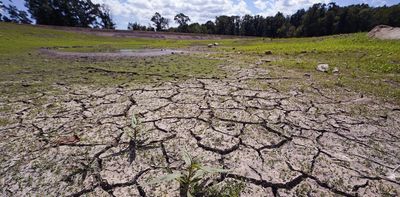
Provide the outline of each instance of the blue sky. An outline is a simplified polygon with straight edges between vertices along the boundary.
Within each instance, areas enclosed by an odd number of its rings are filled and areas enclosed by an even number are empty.
[[[126,29],[128,22],[138,22],[144,25],[149,25],[151,16],[157,11],[161,13],[164,16],[172,20],[173,16],[181,12],[189,16],[192,20],[192,22],[198,22],[203,23],[208,20],[212,20],[219,15],[239,15],[250,14],[254,15],[258,14],[266,16],[273,15],[279,11],[285,14],[291,14],[299,9],[308,7],[315,3],[328,3],[333,1],[331,0],[92,0],[93,2],[106,4],[111,8],[114,20],[117,24],[117,29]],[[340,5],[346,5],[364,3],[374,6],[392,5],[400,3],[400,0],[336,0],[335,2]],[[24,4],[24,0],[13,0],[14,4],[21,9],[25,9]],[[2,0],[6,5],[9,1],[7,0]],[[170,26],[177,26],[172,21]]]

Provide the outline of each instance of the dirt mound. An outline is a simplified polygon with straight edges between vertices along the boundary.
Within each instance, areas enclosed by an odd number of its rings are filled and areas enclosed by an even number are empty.
[[[377,26],[372,30],[368,33],[368,36],[373,38],[384,39],[400,39],[400,28],[387,26],[385,25],[380,25],[378,26]]]

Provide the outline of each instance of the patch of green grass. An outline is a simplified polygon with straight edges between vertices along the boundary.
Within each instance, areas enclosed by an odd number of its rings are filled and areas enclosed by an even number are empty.
[[[109,37],[91,35],[83,33],[77,33],[52,29],[50,29],[28,25],[19,25],[0,22],[0,57],[6,55],[12,54],[17,55],[24,53],[43,47],[69,47],[64,50],[73,51],[87,50],[108,48],[121,49],[153,48],[178,48],[196,45],[204,45],[214,41],[200,40],[172,40],[162,39],[140,38],[131,38]]]
[[[151,83],[159,81],[182,79],[193,77],[218,77],[230,74],[219,69],[217,65],[222,64],[244,67],[257,62],[263,58],[270,58],[272,62],[259,65],[267,69],[275,69],[277,77],[286,75],[286,70],[294,71],[300,76],[307,72],[312,74],[317,83],[326,87],[341,88],[348,88],[363,93],[370,94],[388,99],[400,101],[400,41],[387,41],[368,38],[365,33],[311,38],[272,39],[266,38],[249,38],[218,40],[180,40],[104,37],[44,28],[35,26],[19,25],[4,23],[0,23],[0,83],[0,95],[13,93],[26,94],[52,89],[54,83],[59,82],[70,84],[111,85],[126,83]],[[61,51],[90,52],[106,52],[124,49],[164,48],[206,47],[207,43],[219,42],[221,46],[209,50],[217,53],[211,53],[208,57],[197,54],[186,56],[175,55],[162,57],[122,59],[102,61],[53,59],[49,57],[38,55],[37,49],[44,47],[61,47]],[[340,70],[338,76],[331,73],[320,73],[314,70],[318,63],[328,63],[331,68],[336,67]],[[272,55],[264,55],[265,51],[272,51]],[[99,69],[109,71],[100,73]]]
[[[8,119],[0,118],[0,127],[6,126],[11,123],[10,122]]]
[[[203,57],[191,55],[175,55],[145,58],[140,58],[120,59],[100,61],[96,60],[55,59],[35,54],[30,55],[22,55],[18,58],[8,58],[4,59],[0,58],[0,64],[4,65],[0,74],[0,81],[5,82],[0,84],[0,95],[11,95],[15,94],[19,95],[28,94],[45,91],[56,90],[53,85],[59,83],[73,85],[101,85],[142,84],[166,81],[171,80],[181,80],[196,77],[218,77],[224,75],[224,72],[218,68],[218,64],[224,63],[220,60],[214,60]]]
[[[252,40],[235,47],[235,51],[242,51],[240,57],[247,56],[246,60],[253,56],[253,63],[262,58],[272,59],[272,62],[261,65],[267,69],[280,71],[274,75],[287,75],[286,69],[298,72],[297,77],[301,76],[305,73],[311,73],[314,77],[316,83],[329,88],[348,88],[361,93],[373,95],[396,102],[400,101],[400,41],[393,41],[378,40],[369,38],[363,33],[356,34],[337,36],[333,36],[318,38],[298,38],[270,40]],[[330,65],[331,71],[327,73],[321,73],[316,71],[316,66],[320,63],[326,63]],[[336,76],[331,72],[334,67],[339,68],[339,72]],[[273,55],[265,55],[264,51],[272,50]]]
[[[357,69],[375,73],[400,73],[400,41],[392,40],[380,40],[368,38],[365,33],[360,33],[356,34],[342,35],[315,38],[300,38],[278,39],[271,40],[262,38],[242,40],[243,41],[236,40],[225,42],[230,44],[222,50],[233,51],[238,51],[250,55],[263,55],[265,51],[272,51],[273,55],[279,57],[278,65],[308,69],[314,69],[318,62],[328,63],[333,66],[336,66],[342,69]]]
[[[11,106],[9,105],[1,105],[0,108],[0,112],[8,112],[12,110]]]

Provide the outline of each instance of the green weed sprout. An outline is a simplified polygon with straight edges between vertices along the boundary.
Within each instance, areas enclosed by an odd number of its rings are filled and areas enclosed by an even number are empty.
[[[137,137],[139,129],[138,127],[139,123],[135,115],[134,114],[132,115],[131,124],[132,130],[127,130],[126,132],[130,139],[128,149],[127,147],[127,151],[129,155],[128,160],[130,164],[136,159],[136,151],[138,148],[145,140],[140,140],[138,141]]]
[[[151,181],[150,184],[154,184],[157,183],[170,181],[174,180],[179,182],[179,187],[180,197],[186,197],[201,196],[207,193],[206,182],[207,184],[208,179],[205,179],[205,175],[209,174],[222,173],[226,173],[230,170],[214,168],[205,166],[203,166],[197,161],[190,156],[187,151],[183,151],[182,158],[185,163],[185,169],[163,176]]]

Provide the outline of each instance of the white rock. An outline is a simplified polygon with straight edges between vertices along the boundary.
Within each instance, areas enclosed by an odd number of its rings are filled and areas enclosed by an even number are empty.
[[[338,73],[339,71],[340,70],[336,67],[335,67],[332,72],[334,73]]]
[[[319,64],[316,69],[317,71],[324,72],[328,72],[329,69],[329,65],[327,64]]]

